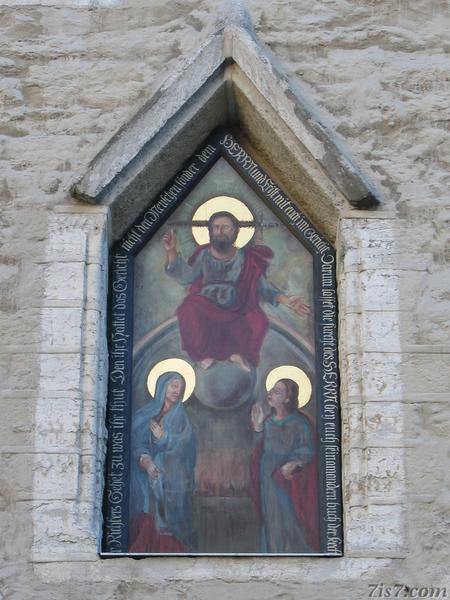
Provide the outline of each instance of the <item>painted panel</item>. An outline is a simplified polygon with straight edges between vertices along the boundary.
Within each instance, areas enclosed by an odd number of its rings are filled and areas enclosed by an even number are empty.
[[[334,249],[226,130],[216,131],[125,235],[113,251],[110,312],[111,357],[108,423],[109,443],[105,500],[105,525],[103,555],[206,554],[278,554],[339,556],[342,552],[335,270]]]

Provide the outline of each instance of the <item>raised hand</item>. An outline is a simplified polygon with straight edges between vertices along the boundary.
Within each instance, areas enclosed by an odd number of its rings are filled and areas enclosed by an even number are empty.
[[[257,432],[261,432],[263,428],[264,416],[263,410],[260,404],[255,403],[252,407],[251,413],[251,417],[253,429]]]
[[[163,235],[162,240],[163,249],[164,248],[168,254],[172,254],[172,253],[176,255],[177,251],[177,239],[175,231],[172,228]]]
[[[281,295],[277,297],[279,302],[292,310],[299,315],[302,316],[308,315],[310,312],[310,306],[304,302],[302,297],[298,296],[291,296]]]

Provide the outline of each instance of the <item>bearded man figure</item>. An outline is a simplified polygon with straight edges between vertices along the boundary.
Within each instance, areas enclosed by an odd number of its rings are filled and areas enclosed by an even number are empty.
[[[268,328],[268,319],[260,305],[261,299],[275,305],[284,304],[302,316],[309,312],[309,307],[297,296],[287,296],[266,279],[266,272],[273,254],[269,247],[258,245],[237,248],[235,244],[239,231],[239,223],[233,214],[226,211],[213,213],[208,222],[210,243],[198,246],[189,260],[185,261],[178,251],[176,235],[172,229],[162,237],[162,243],[167,255],[166,273],[182,285],[189,286],[188,294],[177,310],[182,349],[206,370],[216,361],[229,360],[249,371],[259,363],[261,347]]]

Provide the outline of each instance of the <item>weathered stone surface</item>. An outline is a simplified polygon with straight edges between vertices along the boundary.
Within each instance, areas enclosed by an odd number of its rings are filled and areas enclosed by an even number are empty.
[[[56,352],[78,352],[81,341],[83,321],[83,312],[78,308],[74,307],[70,308],[56,307],[42,308],[41,314],[42,334],[41,340],[42,344],[41,348],[43,352],[50,354]]]
[[[365,428],[368,441],[370,446],[379,446],[396,447],[404,445],[405,424],[404,409],[403,403],[392,401],[387,403],[375,402],[366,403],[365,412],[365,416],[367,423]]]
[[[367,452],[367,475],[368,495],[372,498],[381,498],[382,502],[387,503],[392,498],[397,499],[403,495],[405,486],[405,477],[403,460],[404,448],[390,448],[386,447],[369,448]]]
[[[405,408],[402,402],[397,401],[384,402],[370,401],[364,405],[360,402],[356,402],[351,404],[345,408],[345,415],[343,415],[343,420],[346,425],[346,432],[348,436],[348,442],[351,447],[365,448],[367,444],[370,448],[378,447],[385,447],[390,448],[401,447],[404,445],[405,429],[404,416]]]
[[[358,556],[362,555],[371,556],[403,556],[405,551],[403,544],[404,540],[403,524],[404,520],[404,507],[398,504],[388,505],[378,505],[374,504],[368,507],[358,507],[350,508],[348,512],[351,520],[351,528],[347,529],[346,539],[349,547],[348,552],[349,556]]]
[[[51,540],[56,540],[66,547],[68,556],[73,552],[80,555],[84,554],[96,552],[96,532],[92,531],[90,535],[86,530],[86,525],[92,517],[91,506],[83,502],[78,502],[76,512],[71,504],[66,501],[51,501],[47,502],[33,503],[36,534],[34,538],[33,549],[34,556],[38,559],[52,561]]]
[[[80,355],[75,354],[41,354],[40,387],[40,392],[43,398],[49,398],[72,397],[78,393],[80,389]]]
[[[276,56],[272,68],[287,70],[303,95],[321,108],[322,120],[350,149],[353,159],[383,195],[383,211],[352,211],[339,197],[328,212],[322,201],[317,225],[332,228],[338,254],[342,394],[345,557],[341,559],[169,559],[101,561],[96,554],[100,528],[101,485],[105,440],[106,352],[107,210],[97,212],[70,197],[70,187],[86,173],[90,162],[114,134],[142,107],[185,57],[196,51],[215,27],[220,2],[206,0],[169,3],[158,0],[62,0],[4,0],[0,20],[1,46],[0,185],[1,209],[0,309],[2,389],[0,519],[1,593],[5,598],[47,600],[173,598],[346,598],[360,600],[368,596],[368,582],[450,586],[448,575],[448,399],[450,391],[448,173],[448,6],[441,0],[416,0],[413,4],[389,0],[277,2],[247,1],[258,34]],[[284,174],[291,190],[296,187],[296,172]],[[304,190],[295,190],[300,202]]]
[[[3,452],[25,451],[32,452],[34,444],[34,425],[30,419],[30,415],[34,409],[34,402],[32,398],[8,397],[4,394],[0,400],[0,415],[7,415],[7,419],[0,420],[0,446]]]
[[[33,483],[34,494],[30,499],[41,500],[47,499],[52,500],[73,500],[77,498],[79,462],[79,458],[76,453],[70,454],[57,454],[48,453],[44,454],[36,454],[34,458],[33,469],[34,478]]]
[[[76,262],[74,263],[51,263],[40,266],[41,276],[45,282],[45,297],[44,302],[48,305],[58,305],[59,302],[63,306],[67,303],[72,302],[75,306],[81,302],[85,294],[84,283],[84,272],[85,268],[83,263]],[[64,285],[60,284],[64,281]]]
[[[402,397],[402,383],[400,371],[402,363],[402,355],[399,353],[383,353],[379,352],[365,353],[361,354],[357,351],[340,358],[343,366],[340,368],[344,370],[346,379],[346,388],[349,398],[353,401],[354,397],[358,402],[363,394],[367,399],[376,400],[381,400],[385,398],[386,400],[399,399]]]

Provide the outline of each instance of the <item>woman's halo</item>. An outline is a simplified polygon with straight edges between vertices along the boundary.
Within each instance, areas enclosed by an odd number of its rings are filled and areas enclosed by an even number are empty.
[[[217,196],[208,200],[198,207],[193,216],[192,221],[207,221],[215,212],[226,211],[234,215],[239,222],[254,222],[254,216],[248,207],[240,200],[236,198],[228,196]],[[252,238],[256,228],[252,226],[241,227],[234,245],[239,248],[246,245]],[[208,227],[193,224],[192,229],[193,236],[198,245],[210,243]]]
[[[305,406],[310,400],[312,392],[312,386],[309,378],[303,370],[295,366],[289,365],[282,365],[270,371],[266,379],[266,390],[269,391],[275,384],[275,383],[281,379],[290,379],[297,383],[299,387],[298,408]]]
[[[153,399],[155,396],[156,384],[159,377],[165,373],[170,372],[175,372],[180,374],[185,380],[185,389],[182,402],[185,402],[192,394],[195,387],[196,378],[194,369],[187,361],[177,358],[170,358],[161,361],[154,366],[150,371],[147,378],[147,388]]]

